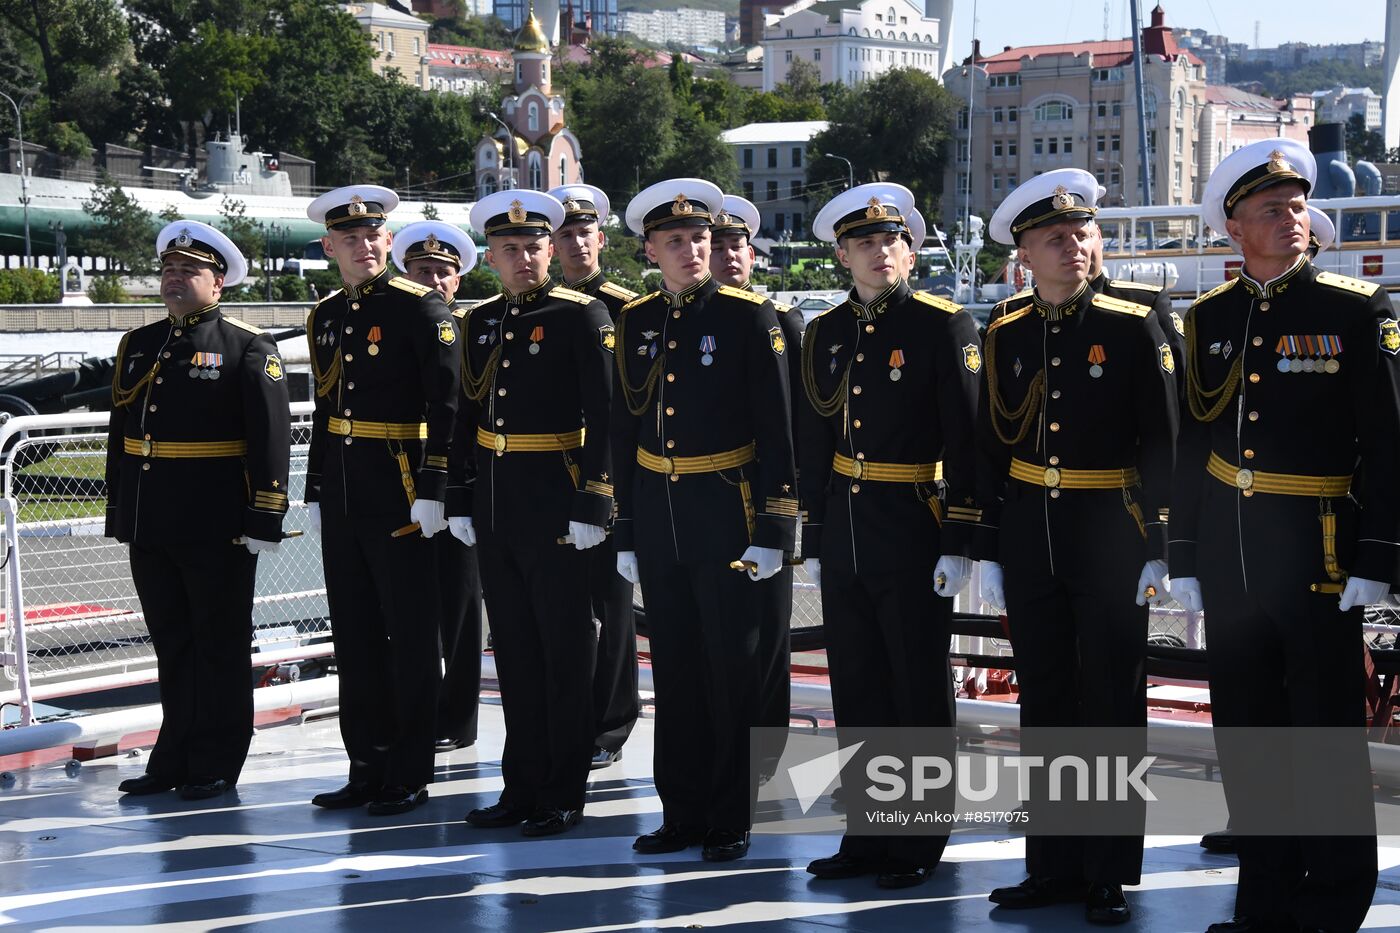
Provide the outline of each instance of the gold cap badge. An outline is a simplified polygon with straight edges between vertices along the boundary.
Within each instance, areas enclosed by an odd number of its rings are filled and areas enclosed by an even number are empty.
[[[428,251],[438,251],[442,248],[440,242],[433,233],[429,233],[424,242],[424,248]]]
[[[564,208],[567,213],[574,213],[580,211],[580,206],[579,202],[572,198],[570,198],[564,202]]]
[[[694,209],[684,194],[680,193],[675,198],[671,210],[672,215],[688,215],[692,213]]]
[[[721,212],[716,216],[715,221],[716,225],[722,226],[731,223],[731,216],[726,212]]]
[[[350,214],[356,216],[367,214],[367,208],[362,198],[358,195],[353,195],[348,208]]]
[[[1073,197],[1062,184],[1054,189],[1052,197],[1055,208],[1060,209],[1068,209],[1073,207],[1075,203]]]
[[[1270,154],[1267,169],[1271,173],[1288,171],[1289,167],[1281,150],[1273,150]]]
[[[527,213],[521,201],[517,199],[512,201],[507,215],[512,223],[522,223],[526,221],[527,217]]]
[[[192,242],[192,238],[187,229],[182,229],[178,237],[174,240],[174,244],[178,247],[188,247]]]
[[[885,217],[888,213],[886,208],[880,202],[878,198],[872,197],[869,201],[865,215],[867,219],[876,219]]]

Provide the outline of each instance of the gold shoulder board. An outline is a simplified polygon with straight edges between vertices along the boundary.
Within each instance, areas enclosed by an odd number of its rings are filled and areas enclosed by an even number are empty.
[[[461,308],[457,308],[451,311],[452,316],[460,320],[465,320],[470,310],[462,306]]]
[[[765,296],[754,292],[725,285],[721,285],[718,289],[719,293],[732,297],[741,298],[752,303],[761,304],[769,299]]]
[[[1233,278],[1203,294],[1192,303],[1193,308],[1209,299],[1214,297],[1227,291],[1235,285],[1238,280],[1237,278]]]
[[[1336,288],[1357,293],[1369,297],[1378,290],[1379,284],[1325,271],[1317,272],[1316,281],[1320,284],[1326,285]]]
[[[554,286],[549,292],[549,296],[569,300],[581,304],[588,304],[595,299],[585,294],[563,286]]]
[[[1116,288],[1145,291],[1153,293],[1157,293],[1161,291],[1161,287],[1147,284],[1115,279],[1110,279],[1108,284]]]
[[[613,297],[626,301],[630,301],[638,297],[637,293],[611,282],[604,282],[599,287],[599,291],[607,294]]]
[[[627,310],[642,304],[657,296],[660,292],[654,291],[634,299],[625,304],[622,310]]]
[[[1021,319],[1029,314],[1033,310],[1033,306],[1027,306],[1020,309],[1005,314],[991,323],[988,328],[989,333],[1014,321]]]
[[[1090,301],[1094,306],[1108,310],[1129,314],[1139,317],[1146,317],[1151,311],[1150,307],[1134,302],[1118,299],[1096,293]]]
[[[394,287],[419,297],[426,295],[435,290],[403,277],[399,276],[395,276],[390,279],[389,284]]]
[[[254,334],[262,334],[264,331],[235,317],[224,315],[223,320],[236,327]]]
[[[961,306],[944,297],[933,295],[924,291],[917,291],[913,293],[913,297],[920,302],[951,314],[962,310]]]

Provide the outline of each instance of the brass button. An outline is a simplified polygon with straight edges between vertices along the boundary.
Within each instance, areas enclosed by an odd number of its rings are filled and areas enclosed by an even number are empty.
[[[344,333],[348,335],[353,333],[353,327],[347,325],[344,329]]]
[[[865,324],[865,332],[868,334],[872,334],[875,332],[875,328],[873,324]]]
[[[350,306],[352,310],[360,310],[360,303],[356,301],[357,302],[352,302]]]
[[[863,352],[856,353],[855,360],[858,362],[863,362],[865,356]]]
[[[353,437],[345,437],[344,439],[344,443],[347,447],[353,444]]]
[[[1255,336],[1251,342],[1253,346],[1258,347],[1263,344],[1263,338],[1260,336]]]
[[[148,462],[142,464],[143,471],[149,471],[152,465]]]
[[[1057,432],[1060,430],[1060,426],[1058,422],[1051,422],[1049,428],[1051,432]]]
[[[1256,411],[1252,411],[1248,413],[1248,418],[1251,422],[1259,420],[1259,413]]]
[[[864,456],[863,452],[857,452],[854,459],[862,461],[864,460]]]
[[[167,358],[167,359],[171,357],[171,352],[167,351],[165,351],[162,355],[163,358]]]
[[[1057,466],[1060,462],[1060,458],[1057,456],[1051,456],[1048,462],[1053,466]]]
[[[1246,449],[1242,452],[1245,459],[1253,459],[1256,453],[1251,449]]]
[[[852,483],[850,490],[852,494],[858,494],[861,488],[859,483]]]
[[[148,411],[153,412],[157,411],[157,405],[153,404],[151,404],[148,409]]]
[[[1051,332],[1056,334],[1060,333],[1061,329],[1060,325],[1053,325],[1051,328]]]
[[[1052,357],[1051,361],[1051,365],[1057,367],[1061,364],[1061,360],[1058,356],[1056,357]]]
[[[860,386],[856,386],[851,389],[853,395],[859,395],[862,393],[862,389]]]
[[[677,349],[677,343],[674,339],[667,342],[668,349]]]
[[[1260,374],[1256,373],[1252,373],[1248,376],[1250,383],[1255,384],[1259,382],[1261,378]]]
[[[509,309],[511,315],[519,315],[519,307],[513,307]]]
[[[667,440],[665,446],[669,449],[674,449],[675,445],[675,440]]]
[[[1270,301],[1262,301],[1259,306],[1259,310],[1266,311],[1270,309]]]
[[[675,373],[668,373],[665,380],[669,383],[674,383],[676,378]]]
[[[1254,490],[1252,489],[1246,489],[1242,490],[1242,494],[1246,497],[1250,497],[1254,494]]]
[[[670,481],[675,482],[679,482],[679,476],[674,474],[669,476]]]
[[[1057,389],[1051,392],[1051,399],[1059,399],[1061,396],[1061,391]]]
[[[677,309],[672,312],[672,317],[677,319],[681,316],[681,312]]]
[[[1059,498],[1061,494],[1061,490],[1058,488],[1053,488],[1049,490],[1049,494],[1051,498]]]
[[[665,410],[665,414],[672,417],[675,413],[674,407],[668,406]]]
[[[496,426],[504,426],[504,418],[497,418],[495,422]]]
[[[155,380],[156,385],[157,384],[162,384],[163,382],[163,377],[161,377],[157,376]]]
[[[499,388],[497,391],[498,396],[503,397],[507,395],[507,390],[504,388]]]
[[[347,382],[347,389],[352,391],[355,387],[355,383],[352,381]]]
[[[344,412],[344,416],[348,418],[349,417],[350,417],[352,413],[351,409],[345,409]]]
[[[506,340],[513,340],[513,332],[507,331],[504,336]]]
[[[149,454],[150,449],[149,446],[143,445],[143,454]],[[144,434],[144,441],[151,441],[152,439],[150,434]]]
[[[862,423],[860,419],[854,419],[852,423],[854,428],[860,428]]]
[[[353,362],[353,354],[348,352],[344,353],[344,362]]]
[[[173,332],[174,336],[178,337],[182,335],[183,331],[179,328],[175,328]]]
[[[508,359],[506,359],[501,361],[502,368],[509,368],[511,361]]]

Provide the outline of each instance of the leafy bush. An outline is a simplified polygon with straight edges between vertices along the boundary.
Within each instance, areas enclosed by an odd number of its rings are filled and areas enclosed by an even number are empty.
[[[54,303],[59,299],[60,283],[58,277],[38,269],[19,268],[17,269],[0,269],[0,304],[31,304]]]
[[[92,277],[87,292],[90,299],[96,304],[107,304],[122,303],[129,299],[119,275],[103,275]]]

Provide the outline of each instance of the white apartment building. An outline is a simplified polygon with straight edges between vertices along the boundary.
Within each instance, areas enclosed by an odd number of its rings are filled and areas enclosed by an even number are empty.
[[[672,11],[639,12],[629,11],[619,13],[620,30],[645,41],[661,45],[673,43],[688,47],[716,47],[724,43],[726,38],[726,15],[723,11],[682,8]]]
[[[897,67],[914,67],[939,79],[944,58],[944,21],[927,15],[923,7],[908,0],[817,0],[769,17],[763,36],[764,61],[763,90],[770,91],[785,81],[792,62],[802,60],[816,65],[823,81],[853,85]]]
[[[1347,123],[1353,115],[1360,114],[1364,117],[1366,129],[1380,131],[1382,122],[1382,97],[1369,87],[1354,88],[1338,87],[1330,89],[1315,91],[1311,94],[1317,114],[1317,123]]]
[[[722,140],[733,149],[740,173],[741,187],[737,193],[753,202],[760,211],[761,236],[777,239],[786,231],[794,240],[807,239],[810,216],[805,195],[808,162],[807,147],[811,139],[828,128],[827,121],[796,121],[747,124],[722,133]]]

